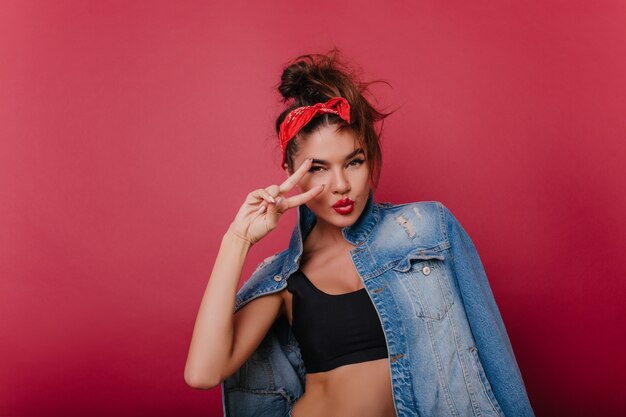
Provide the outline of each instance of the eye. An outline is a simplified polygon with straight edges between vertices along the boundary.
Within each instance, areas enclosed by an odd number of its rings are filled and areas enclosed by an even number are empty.
[[[364,159],[354,159],[347,165],[354,166],[358,166],[364,163]],[[323,170],[325,168],[321,166],[313,166],[307,171],[312,173],[317,172],[319,172],[319,170]]]

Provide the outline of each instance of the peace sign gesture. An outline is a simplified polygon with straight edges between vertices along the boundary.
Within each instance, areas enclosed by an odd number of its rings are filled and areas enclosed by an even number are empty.
[[[318,185],[307,191],[287,198],[282,197],[299,182],[311,166],[311,159],[306,159],[297,170],[280,185],[273,184],[265,188],[256,189],[248,194],[245,201],[228,230],[253,245],[278,226],[278,220],[287,210],[305,203],[315,197],[324,189],[324,185]]]

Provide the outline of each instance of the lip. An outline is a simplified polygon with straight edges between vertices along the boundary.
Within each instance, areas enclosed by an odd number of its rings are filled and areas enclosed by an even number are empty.
[[[342,215],[348,215],[352,212],[354,208],[354,204],[347,204],[349,205],[341,206],[336,206],[332,208],[338,213]]]
[[[354,201],[348,198],[346,198],[336,202],[332,207],[334,208],[341,207],[349,206],[354,204]]]

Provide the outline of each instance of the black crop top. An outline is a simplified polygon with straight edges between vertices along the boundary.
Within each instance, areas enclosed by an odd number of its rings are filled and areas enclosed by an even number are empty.
[[[307,373],[327,371],[343,365],[388,357],[388,353],[385,338],[378,315],[365,288],[348,293],[332,295],[318,290],[299,268],[287,281],[287,289],[292,295],[292,330],[299,345]]]

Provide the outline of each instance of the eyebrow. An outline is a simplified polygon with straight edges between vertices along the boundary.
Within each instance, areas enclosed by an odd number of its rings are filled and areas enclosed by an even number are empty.
[[[348,155],[345,158],[346,161],[358,154],[364,154],[364,152],[362,148],[359,148],[352,152]],[[314,159],[313,158],[312,163],[325,164],[329,163],[325,160],[318,159]]]

